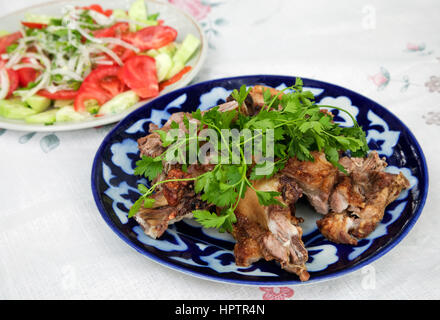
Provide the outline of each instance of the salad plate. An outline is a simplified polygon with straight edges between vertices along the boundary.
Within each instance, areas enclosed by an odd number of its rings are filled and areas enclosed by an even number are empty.
[[[243,86],[265,85],[279,90],[295,84],[295,77],[272,75],[251,75],[203,82],[165,94],[135,110],[120,122],[105,138],[97,152],[93,164],[91,179],[91,188],[98,210],[106,224],[128,245],[150,259],[170,268],[204,279],[237,284],[267,286],[295,285],[301,283],[297,276],[282,269],[275,262],[261,260],[248,267],[240,267],[235,264],[233,249],[235,241],[229,233],[221,233],[214,229],[204,228],[194,220],[184,219],[170,226],[160,238],[153,239],[145,235],[142,229],[134,219],[128,219],[128,211],[139,196],[137,184],[148,184],[146,179],[133,175],[139,156],[137,140],[149,133],[149,126],[152,122],[159,127],[167,121],[172,113],[184,111],[206,110],[224,102],[233,90]],[[303,78],[304,90],[312,91],[318,104],[342,108],[349,111],[365,131],[369,148],[378,152],[388,163],[387,172],[394,173],[401,171],[409,181],[410,187],[386,208],[383,220],[369,236],[361,240],[355,246],[333,243],[322,237],[315,223],[321,216],[311,210],[306,203],[298,203],[296,215],[303,218],[303,241],[309,253],[309,259],[306,265],[310,275],[308,284],[342,276],[358,269],[385,255],[403,239],[415,224],[422,211],[428,191],[428,172],[423,152],[410,130],[390,111],[371,100],[355,92],[329,83]],[[334,121],[344,124],[352,120],[345,114],[333,108]]]
[[[188,85],[194,78],[200,70],[205,60],[208,48],[204,33],[199,24],[189,15],[180,9],[168,3],[151,0],[146,0],[145,3],[149,14],[166,26],[170,26],[178,32],[175,41],[177,50],[189,34],[199,43],[198,49],[184,63],[186,72],[182,72],[182,75],[176,78],[181,80],[169,81],[167,85],[160,88],[159,96]],[[30,17],[59,17],[66,12],[66,8],[81,8],[93,5],[98,5],[105,9],[129,12],[129,8],[135,0],[128,1],[116,0],[63,0],[45,3],[14,12],[2,17],[0,23],[1,36],[7,33],[11,34],[17,32],[22,24],[27,27],[38,27],[38,23],[22,23]],[[0,114],[0,128],[25,131],[66,131],[97,127],[119,121],[132,111],[157,97],[145,98],[140,97],[128,107],[122,110],[114,111],[101,115],[89,116],[79,121],[56,121],[48,123],[19,119],[9,118]],[[127,18],[127,24],[132,22]],[[144,50],[139,54],[145,54]],[[3,53],[2,59],[6,58]],[[170,79],[166,77],[164,81]]]

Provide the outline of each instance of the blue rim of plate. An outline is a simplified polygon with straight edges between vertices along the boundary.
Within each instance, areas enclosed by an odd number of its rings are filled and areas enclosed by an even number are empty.
[[[416,204],[416,208],[400,230],[392,237],[392,241],[389,241],[368,257],[349,267],[326,274],[312,277],[306,282],[300,282],[294,274],[291,280],[279,281],[259,279],[255,280],[229,278],[199,271],[167,261],[149,252],[144,248],[135,243],[114,224],[103,205],[98,191],[96,177],[98,172],[98,168],[102,163],[102,154],[111,141],[113,135],[123,128],[133,123],[133,119],[140,120],[137,116],[161,100],[165,100],[171,96],[177,97],[199,87],[210,86],[214,84],[231,83],[254,85],[258,83],[264,84],[268,82],[294,83],[296,77],[292,76],[270,75],[247,75],[243,76],[215,79],[195,84],[176,90],[147,103],[124,118],[107,134],[100,146],[94,158],[91,177],[91,186],[94,199],[101,216],[111,229],[124,241],[131,247],[148,258],[160,264],[189,275],[214,281],[245,285],[268,286],[275,286],[309,284],[331,279],[353,272],[365,266],[378,259],[395,247],[408,233],[416,223],[422,211],[427,198],[429,183],[428,171],[425,156],[414,135],[402,121],[387,109],[368,98],[351,90],[326,82],[306,78],[302,78],[305,87],[316,88],[331,88],[339,92],[343,92],[352,97],[356,97],[362,100],[372,107],[391,117],[411,141],[412,148],[419,158],[417,161],[422,181],[418,181],[418,200]]]

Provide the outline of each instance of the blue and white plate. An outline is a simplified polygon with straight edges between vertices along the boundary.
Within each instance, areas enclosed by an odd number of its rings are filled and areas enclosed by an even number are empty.
[[[283,271],[276,262],[259,261],[246,268],[235,266],[233,253],[234,239],[228,234],[222,234],[212,229],[204,229],[194,220],[184,220],[171,226],[160,239],[154,240],[145,235],[139,225],[132,219],[127,219],[128,210],[139,195],[136,185],[146,180],[133,175],[135,163],[139,158],[136,140],[148,134],[149,123],[163,125],[173,112],[193,111],[199,108],[203,110],[222,103],[232,90],[244,84],[250,86],[260,84],[280,89],[295,83],[295,77],[267,75],[257,75],[213,80],[193,85],[164,95],[134,111],[121,121],[105,138],[94,159],[92,174],[92,190],[98,209],[105,221],[119,237],[140,253],[159,263],[188,274],[216,281],[253,285],[291,285],[301,283],[296,275]],[[330,243],[320,234],[314,222],[321,217],[312,211],[306,203],[298,204],[297,215],[306,219],[302,225],[304,232],[303,238],[309,253],[308,270],[310,274],[309,283],[340,276],[356,270],[381,257],[401,241],[413,226],[421,213],[428,191],[428,174],[424,155],[414,136],[400,120],[386,109],[371,100],[345,88],[315,80],[303,79],[305,89],[313,92],[317,103],[342,107],[351,112],[366,132],[369,146],[387,159],[389,172],[402,171],[411,183],[410,190],[402,192],[398,199],[387,207],[383,220],[369,237],[360,241],[357,246]],[[335,119],[345,125],[351,125],[351,119],[334,109]]]

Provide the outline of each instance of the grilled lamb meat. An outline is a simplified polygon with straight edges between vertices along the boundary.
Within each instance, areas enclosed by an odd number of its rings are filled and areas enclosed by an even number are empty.
[[[159,134],[153,131],[160,129],[157,125],[151,123],[149,129],[150,134],[142,138],[138,139],[138,147],[140,151],[140,155],[143,156],[156,157],[163,153],[166,149],[162,146],[162,142]],[[185,113],[190,121],[198,121],[191,118],[191,115],[189,113],[181,112],[171,114],[169,119],[160,130],[167,132],[171,129],[171,125],[174,121],[179,124],[179,128],[186,131],[183,121]]]
[[[345,174],[339,171],[338,181],[330,197],[330,207],[333,212],[341,212],[347,209],[352,212],[359,212],[365,205],[365,195],[371,186],[371,174],[374,172],[380,172],[384,170],[387,165],[384,159],[381,159],[376,151],[374,151],[369,154],[367,158],[345,157],[341,158],[339,162],[345,169],[348,175]]]
[[[261,109],[265,103],[264,100],[263,91],[265,91],[269,90],[272,96],[273,96],[277,95],[280,91],[270,87],[260,85],[256,85],[250,90],[249,94],[250,98],[252,101],[252,105],[254,109]],[[283,95],[282,92],[279,96],[280,99]]]
[[[323,235],[333,242],[357,245],[357,238],[363,238],[369,235],[375,228],[378,223],[382,220],[385,208],[388,204],[395,200],[402,190],[409,187],[409,181],[401,174],[397,175],[384,172],[387,163],[378,156],[377,152],[372,151],[367,158],[354,158],[344,157],[340,159],[340,164],[346,169],[347,175],[340,171],[326,160],[324,153],[312,152],[315,161],[300,161],[295,158],[289,160],[282,173],[294,179],[301,188],[316,211],[327,216],[317,221],[318,227]]]
[[[243,104],[242,108],[242,112],[248,115],[254,115],[258,113],[261,109],[264,103],[263,91],[269,90],[272,96],[277,95],[280,91],[270,87],[259,85],[255,85],[257,86],[252,87]],[[231,94],[225,101],[231,102],[229,101],[235,101]],[[280,98],[284,95],[280,94]]]
[[[312,156],[314,157],[314,161],[300,161],[296,158],[290,158],[282,173],[293,179],[299,185],[303,192],[307,197],[310,203],[318,213],[325,214],[329,213],[329,198],[338,177],[338,169],[326,160],[325,154],[321,152],[311,152]]]
[[[249,188],[244,198],[240,201],[236,210],[237,222],[234,226],[233,235],[237,242],[234,249],[234,253],[236,258],[236,264],[240,266],[248,266],[252,263],[263,258],[268,261],[275,260],[279,262],[282,268],[289,272],[296,273],[302,281],[308,280],[309,276],[305,266],[308,259],[308,254],[301,239],[302,235],[302,229],[297,223],[302,220],[292,216],[291,209],[298,198],[302,196],[301,190],[293,180],[287,177],[279,175],[268,180],[264,179],[256,181],[254,184],[255,190],[268,191],[277,191],[282,193],[278,200],[286,206],[275,205],[263,206],[259,204],[256,192]]]
[[[317,221],[318,227],[323,235],[330,240],[337,243],[344,243],[356,245],[358,239],[364,238],[374,231],[378,223],[382,220],[386,206],[395,200],[402,190],[409,187],[409,182],[402,173],[396,174],[387,173],[383,171],[387,164],[384,160],[379,158],[377,152],[371,152],[367,158],[341,158],[340,162],[348,172],[348,177],[340,172],[339,181],[330,198],[330,204],[332,212],[322,219]]]
[[[192,217],[192,210],[199,210],[208,209],[212,206],[201,200],[199,196],[194,193],[192,181],[180,181],[176,182],[167,182],[163,184],[161,189],[152,196],[156,200],[152,208],[145,208],[142,206],[134,218],[142,227],[145,233],[153,238],[158,238],[163,234],[170,224],[179,221],[184,218],[188,218]],[[167,172],[166,179],[185,178],[193,176],[177,168],[172,168]]]
[[[192,210],[200,210],[209,209],[209,206],[197,196],[193,193],[190,192],[184,195],[176,206],[170,206],[167,201],[162,191],[158,191],[153,197],[156,201],[153,208],[145,208],[142,206],[139,211],[134,217],[147,235],[155,239],[160,237],[165,232],[169,225],[181,220],[184,218],[192,218]]]
[[[154,238],[160,237],[165,231],[169,225],[182,219],[192,217],[192,211],[197,210],[208,209],[212,206],[201,200],[199,196],[195,194],[193,181],[180,181],[178,182],[168,182],[160,185],[153,197],[156,200],[152,208],[141,208],[135,216],[135,220],[141,225],[146,234]],[[187,172],[183,172],[179,165],[171,165],[164,162],[164,169],[154,182],[172,179],[178,179],[196,177],[205,172],[211,170],[214,166],[209,164],[205,165],[195,164],[188,166]],[[137,140],[141,156],[157,157],[165,151],[159,134],[153,131],[159,129],[156,124],[150,124],[150,134]],[[187,130],[183,122],[185,114],[190,121],[199,121],[192,118],[190,113],[179,112],[172,114],[170,118],[160,130],[169,131],[173,122],[176,122],[181,130]],[[235,109],[239,106],[235,100],[218,106],[220,111],[226,111]]]

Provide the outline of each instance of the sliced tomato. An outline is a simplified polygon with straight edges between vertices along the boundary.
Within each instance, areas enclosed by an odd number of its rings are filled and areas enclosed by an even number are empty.
[[[189,72],[192,68],[191,66],[185,66],[180,72],[175,75],[170,79],[159,83],[159,90],[162,91],[165,87],[170,85],[180,80],[185,73]]]
[[[97,100],[99,105],[102,105],[109,100],[110,100],[109,96],[103,91],[98,91],[100,90],[93,91],[89,89],[90,90],[86,90],[80,91],[75,99],[74,103],[74,107],[76,111],[86,111],[86,102],[90,100]]]
[[[29,28],[36,29],[43,29],[47,27],[48,26],[47,24],[39,23],[28,22],[22,21],[21,24]]]
[[[114,10],[105,10],[98,4],[92,4],[92,5],[84,7],[82,7],[82,9],[87,10],[92,10],[102,14],[108,16],[108,17],[112,15],[113,11]]]
[[[38,71],[32,68],[20,68],[22,69],[18,69],[17,72],[19,80],[20,87],[27,87],[29,83],[34,82],[38,75]]]
[[[106,76],[100,80],[100,87],[105,91],[110,94],[111,98],[119,94],[124,91],[125,87],[125,84],[116,76]]]
[[[14,91],[18,88],[19,82],[17,72],[11,69],[6,69],[9,79],[9,90],[7,96],[7,98],[11,96],[13,92]]]
[[[157,49],[162,47],[172,42],[176,39],[177,35],[177,31],[169,26],[158,25],[156,26],[150,26],[133,33],[129,33],[122,36],[122,40],[131,43],[142,51],[152,49]]]
[[[125,91],[125,84],[118,78],[119,66],[103,66],[95,69],[85,78],[80,88],[74,104],[76,111],[85,111],[85,102],[88,100],[96,100],[101,105],[108,101],[116,95]]]
[[[0,54],[5,53],[8,46],[9,46],[14,43],[19,39],[23,36],[22,35],[21,32],[18,32],[14,33],[0,37]]]
[[[39,73],[38,71],[32,68],[23,68],[16,70],[16,71],[18,75],[20,88],[21,87],[27,87],[30,82],[34,82],[37,77]],[[28,58],[24,58],[20,61],[23,63],[27,63],[31,60]]]
[[[109,17],[113,14],[113,10],[109,9],[107,10],[106,10],[102,13],[105,15],[108,17]]]
[[[135,92],[142,98],[148,98],[157,96],[159,93],[159,88],[157,76],[156,63],[154,58],[147,56],[136,56],[127,60],[118,73],[119,78],[131,89]]]
[[[119,22],[110,27],[102,29],[97,30],[93,32],[94,37],[120,37],[125,34],[129,33],[129,24],[125,22]]]
[[[130,58],[136,56],[136,54],[134,51],[122,46],[117,45],[111,50],[113,51],[117,54],[120,59],[124,62]]]
[[[47,90],[42,90],[38,91],[38,95],[40,95],[50,99],[57,100],[71,100],[75,99],[78,94],[78,90],[63,90],[52,93]]]

